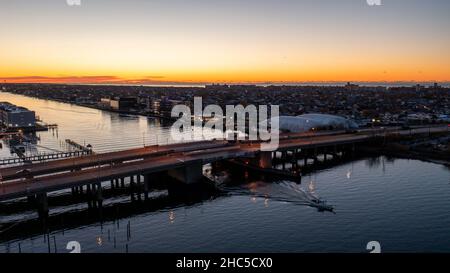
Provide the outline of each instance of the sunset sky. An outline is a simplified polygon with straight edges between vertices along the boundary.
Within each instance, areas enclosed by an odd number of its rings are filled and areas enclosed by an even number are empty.
[[[81,0],[81,6],[68,6],[65,0],[0,0],[0,80],[8,82],[124,83],[142,83],[269,82],[345,81],[450,81],[450,0],[382,0],[382,6],[370,6],[363,0]]]

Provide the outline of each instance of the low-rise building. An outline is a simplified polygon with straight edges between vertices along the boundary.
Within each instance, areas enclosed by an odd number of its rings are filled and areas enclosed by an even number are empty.
[[[23,128],[32,127],[36,126],[36,119],[35,112],[31,111],[26,108],[17,106],[7,102],[0,102],[0,124],[5,127],[10,128]]]
[[[110,100],[110,107],[115,110],[127,110],[136,107],[137,103],[137,98],[133,97],[117,97]]]

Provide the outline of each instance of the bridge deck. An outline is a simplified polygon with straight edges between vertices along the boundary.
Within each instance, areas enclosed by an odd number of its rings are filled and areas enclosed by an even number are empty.
[[[100,154],[79,158],[75,160],[62,160],[51,162],[27,165],[28,175],[44,174],[48,175],[23,180],[4,182],[0,189],[0,201],[28,196],[32,194],[59,190],[77,186],[101,182],[120,177],[163,171],[187,166],[191,163],[200,161],[204,164],[225,159],[252,156],[261,151],[261,143],[229,144],[218,141],[205,141],[201,142],[188,143],[157,147],[150,147],[119,152]],[[279,150],[309,148],[347,144],[362,142],[383,134],[371,132],[366,134],[324,135],[307,138],[280,139]],[[22,170],[26,166],[0,169],[4,179],[16,179],[25,176],[16,172]],[[449,131],[447,127],[429,129],[419,129],[413,132],[410,130],[394,132],[403,135],[414,133],[441,132]],[[112,160],[116,164],[109,164]]]
[[[90,155],[86,156],[60,160],[18,166],[0,169],[3,180],[9,180],[24,177],[23,170],[27,170],[27,175],[34,176],[65,171],[74,170],[91,167],[94,167],[105,164],[118,163],[125,161],[133,160],[152,156],[156,156],[166,154],[173,152],[178,152],[196,150],[202,148],[220,147],[225,145],[224,142],[198,142],[194,143],[175,144],[164,146],[151,146],[123,151],[114,152]]]
[[[237,144],[229,146],[217,145],[206,145],[206,149],[199,150],[200,147],[197,142],[197,149],[169,153],[165,155],[155,155],[149,158],[112,165],[102,166],[56,174],[17,181],[13,181],[4,183],[0,191],[0,201],[22,197],[43,192],[55,191],[77,186],[101,182],[110,180],[114,178],[149,173],[164,171],[179,167],[183,167],[200,160],[203,164],[226,159],[251,156],[260,151],[261,147],[261,143],[247,144]],[[323,145],[352,143],[366,139],[368,136],[351,136],[346,135],[338,137],[334,136],[332,140],[328,137],[320,137],[320,139],[308,140],[303,139],[291,140],[285,140],[280,143],[280,149],[296,147],[296,148],[315,147]]]
[[[142,160],[119,164],[112,167],[108,166],[83,170],[24,180],[5,183],[0,190],[0,201],[23,197],[43,192],[55,191],[88,184],[97,183],[110,180],[114,178],[123,177],[139,174],[145,174],[163,171],[185,166],[198,161],[206,162],[234,157],[239,150],[238,147],[227,147],[225,148],[207,150],[190,155],[181,153],[176,153],[169,155],[155,157]]]

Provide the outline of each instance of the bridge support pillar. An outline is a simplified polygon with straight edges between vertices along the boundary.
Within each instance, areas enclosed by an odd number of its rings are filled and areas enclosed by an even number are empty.
[[[261,168],[272,168],[272,152],[260,152],[257,158],[258,160],[258,166]],[[283,164],[284,166],[284,163]]]
[[[193,162],[189,163],[184,167],[177,168],[169,170],[168,173],[169,176],[185,184],[192,184],[200,182],[203,176],[203,164],[202,160],[200,160]]]
[[[144,177],[143,189],[144,193],[144,199],[147,200],[148,200],[149,194],[150,180],[150,176],[149,174],[145,174]]]
[[[313,158],[314,162],[314,165],[318,164],[319,160],[318,161],[317,155]]]
[[[131,201],[134,201],[135,200],[134,191],[135,186],[134,179],[134,175],[130,176],[130,185],[129,185],[131,197]]]
[[[101,183],[97,183],[92,185],[94,190],[93,189],[94,197],[94,207],[102,207],[103,198],[102,193],[102,188]]]
[[[38,208],[38,214],[40,218],[47,218],[49,213],[48,200],[47,193],[40,193],[36,195],[36,199]]]
[[[93,206],[93,202],[92,197],[93,195],[91,189],[91,185],[87,184],[89,185],[86,185],[86,193],[88,205],[88,207],[90,210]]]
[[[142,189],[141,176],[142,175],[138,174],[136,179],[137,181],[137,196],[139,201],[143,200],[142,199],[141,195]]]
[[[27,200],[28,204],[33,205],[36,203],[36,196],[34,195],[30,195],[32,196],[27,196]]]
[[[296,155],[294,154],[293,158],[291,159],[292,169],[297,169],[298,167],[298,160]]]

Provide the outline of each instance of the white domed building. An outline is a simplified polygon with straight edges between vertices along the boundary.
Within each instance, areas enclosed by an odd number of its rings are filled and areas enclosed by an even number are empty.
[[[298,116],[279,116],[279,125],[280,131],[285,131],[294,133],[301,132],[306,132],[312,130],[353,130],[358,128],[358,125],[353,121],[343,117],[333,115],[323,114],[306,114]]]

